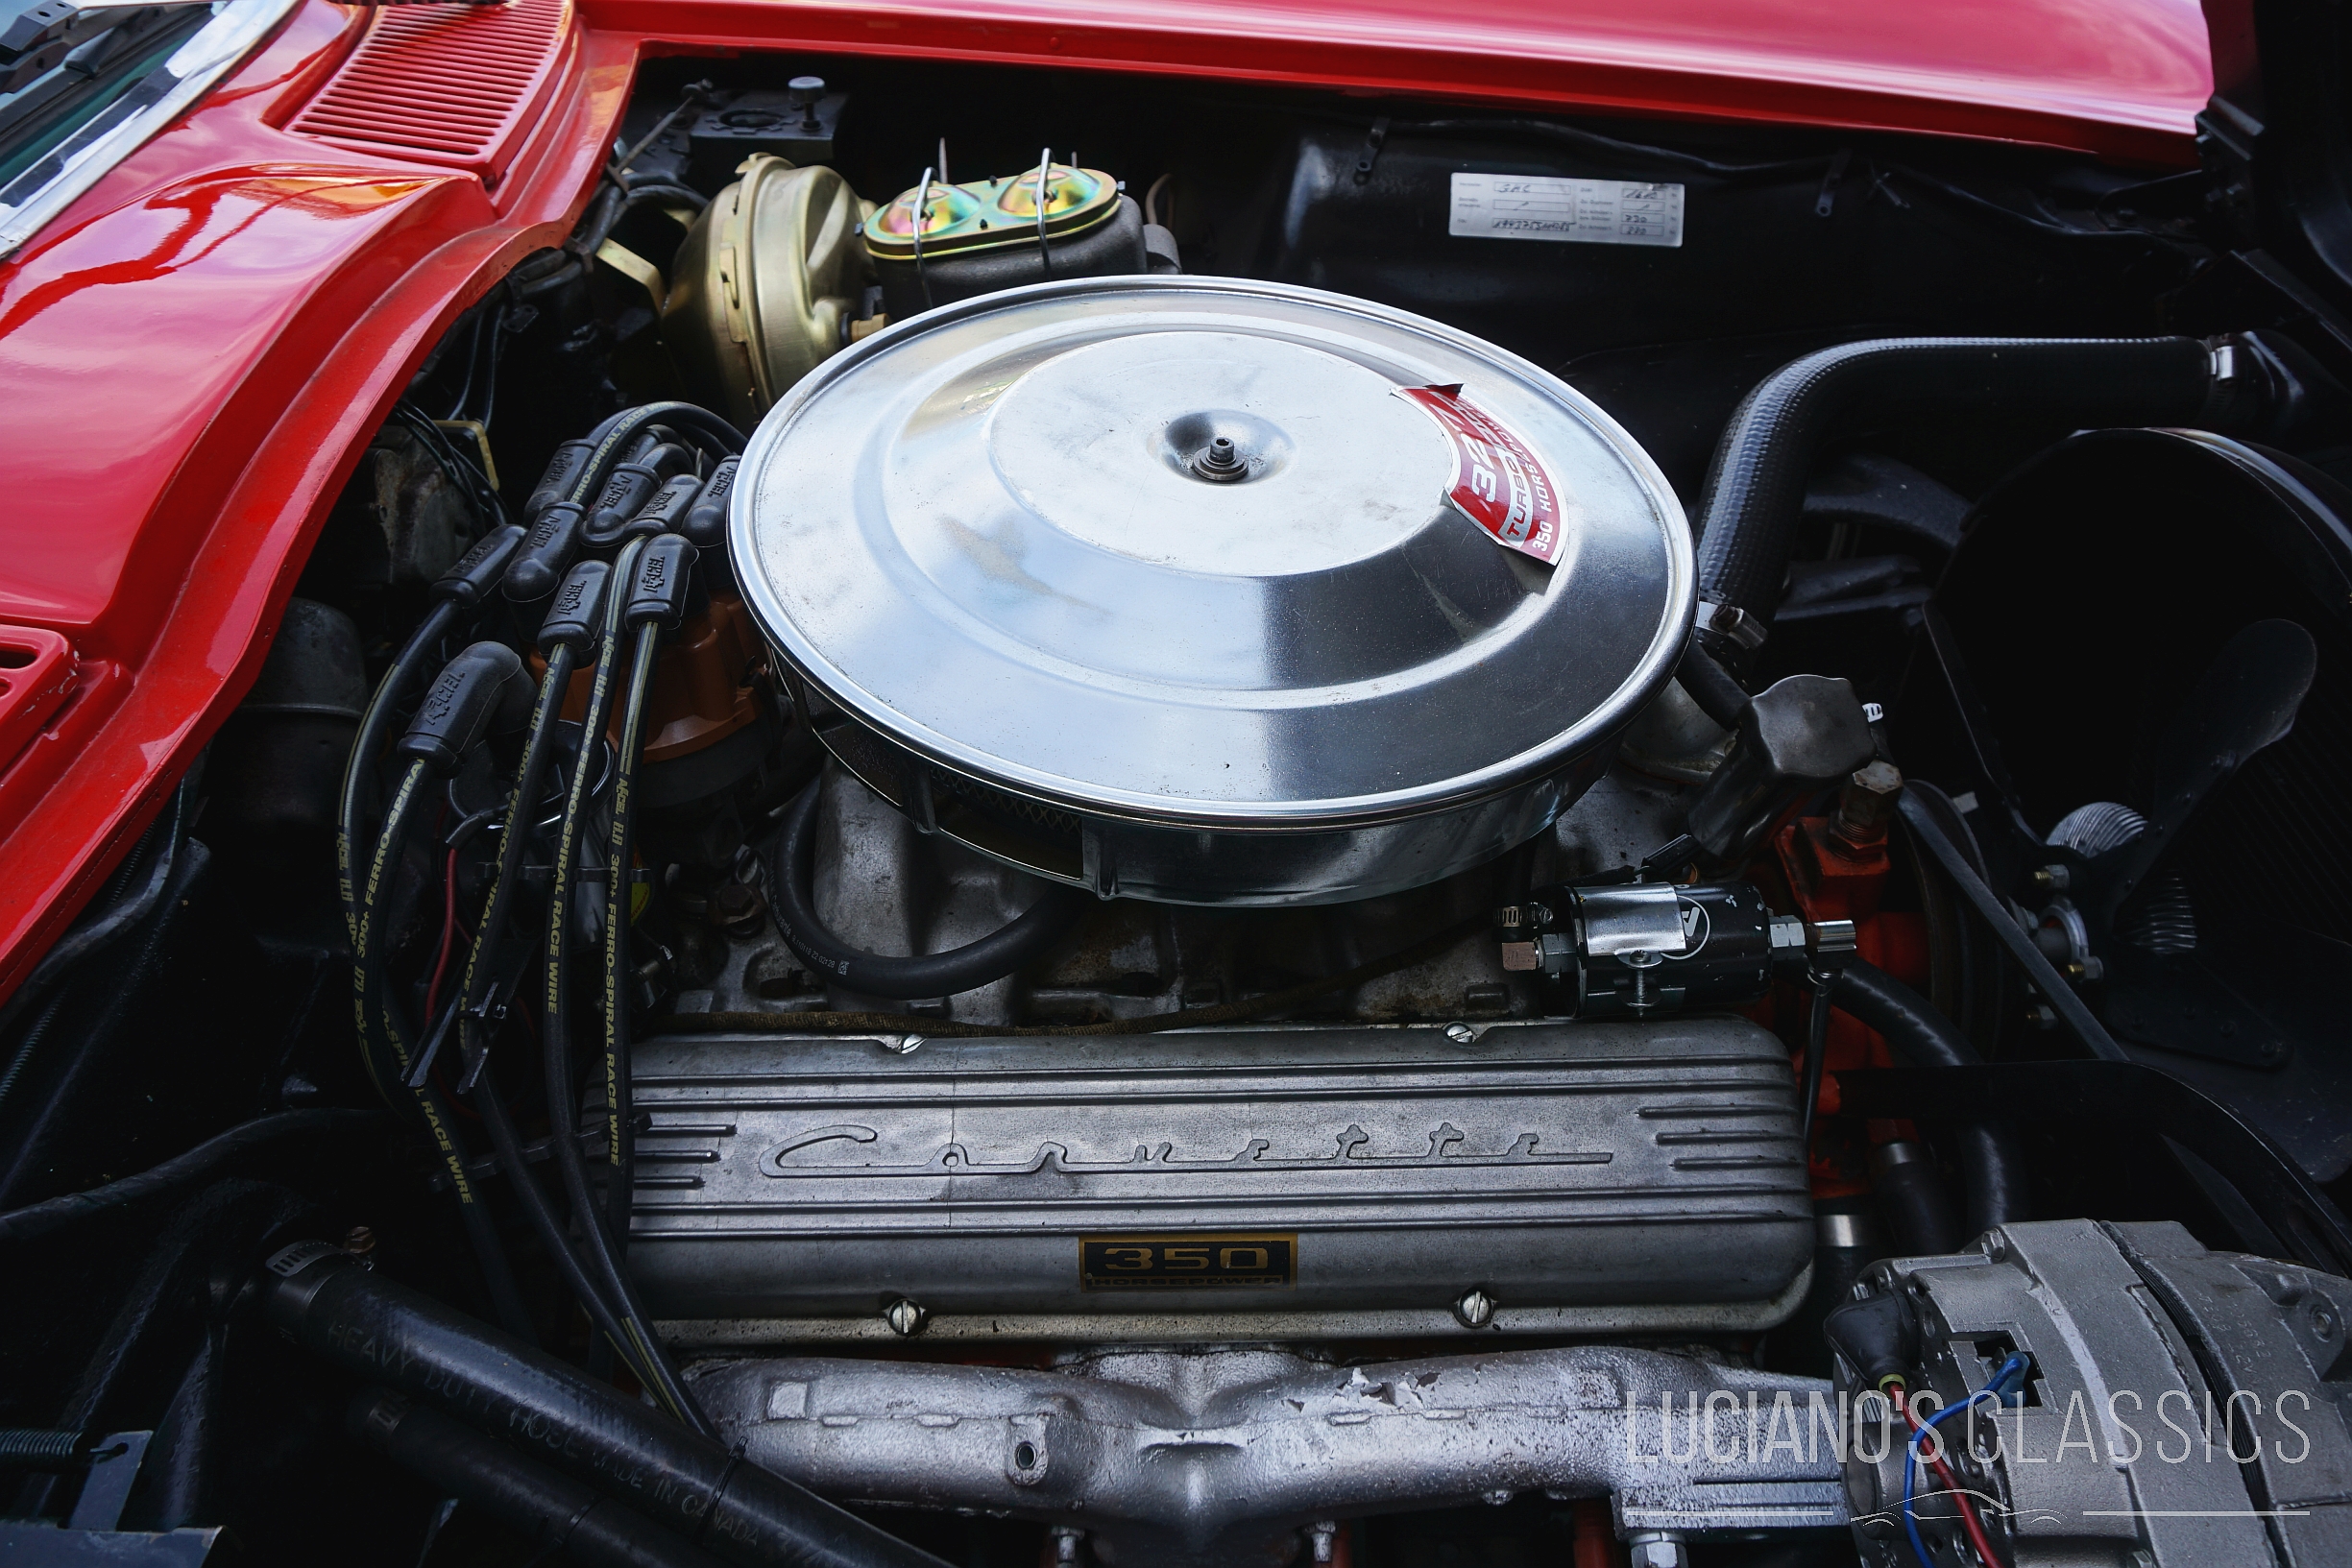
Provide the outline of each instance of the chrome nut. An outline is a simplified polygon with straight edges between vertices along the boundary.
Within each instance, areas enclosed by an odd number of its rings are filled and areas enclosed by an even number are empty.
[[[1668,1532],[1640,1532],[1632,1537],[1628,1543],[1631,1568],[1688,1568],[1690,1560],[1684,1541],[1681,1536]]]

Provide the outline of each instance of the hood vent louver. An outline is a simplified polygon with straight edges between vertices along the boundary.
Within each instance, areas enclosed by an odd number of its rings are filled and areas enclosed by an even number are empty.
[[[464,170],[494,185],[504,172],[524,130],[548,97],[572,29],[570,0],[508,0],[500,5],[424,4],[380,8],[358,46],[325,87],[290,123],[290,131],[348,148]]]

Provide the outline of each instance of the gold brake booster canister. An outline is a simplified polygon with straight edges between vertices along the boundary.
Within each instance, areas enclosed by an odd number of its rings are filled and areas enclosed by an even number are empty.
[[[663,333],[691,389],[717,403],[737,426],[748,430],[784,392],[846,343],[873,274],[860,236],[866,207],[838,174],[827,167],[799,167],[764,153],[743,160],[738,181],[721,191],[692,226],[672,268],[674,280],[663,312]]]
[[[747,430],[806,374],[859,336],[935,306],[1042,280],[1180,271],[1173,235],[1151,225],[1110,174],[1047,160],[1023,173],[961,184],[928,179],[876,210],[829,167],[796,167],[781,157],[760,153],[742,161],[739,177],[698,216],[678,254],[663,317],[663,333],[689,390]],[[881,284],[883,309],[869,314],[867,290]]]

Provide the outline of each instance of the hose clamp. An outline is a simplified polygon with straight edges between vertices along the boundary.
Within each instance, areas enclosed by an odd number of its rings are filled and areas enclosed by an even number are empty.
[[[1852,920],[1839,919],[1806,923],[1803,929],[1807,957],[1808,977],[1817,992],[1826,995],[1849,961],[1857,955],[1858,945],[1855,925]]]
[[[359,1262],[340,1247],[319,1241],[306,1241],[282,1247],[268,1258],[262,1266],[261,1291],[264,1319],[288,1338],[299,1338],[311,1305],[320,1292],[348,1266],[357,1266]]]
[[[1697,603],[1696,625],[1700,632],[1751,654],[1766,641],[1767,628],[1759,618],[1735,606],[1702,600]]]

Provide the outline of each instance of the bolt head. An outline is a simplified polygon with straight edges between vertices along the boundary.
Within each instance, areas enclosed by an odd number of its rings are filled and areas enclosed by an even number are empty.
[[[1492,1321],[1496,1303],[1483,1289],[1473,1287],[1453,1303],[1453,1313],[1464,1326],[1474,1329],[1486,1327]]]
[[[911,1337],[921,1333],[928,1323],[928,1310],[910,1298],[901,1297],[893,1300],[885,1310],[884,1318],[893,1332],[903,1337]]]
[[[1893,765],[1882,760],[1876,760],[1851,775],[1851,784],[1855,790],[1866,794],[1888,797],[1899,795],[1903,785],[1903,776]]]
[[[732,881],[721,884],[711,891],[706,902],[707,917],[735,935],[746,938],[757,935],[764,924],[765,902],[758,890],[742,882]]]
[[[1451,1042],[1458,1045],[1467,1045],[1474,1042],[1477,1032],[1468,1025],[1457,1021],[1446,1025],[1443,1032],[1446,1038]]]
[[[1637,1537],[1629,1543],[1629,1556],[1631,1568],[1688,1568],[1689,1561],[1685,1543],[1677,1537],[1659,1535]]]

